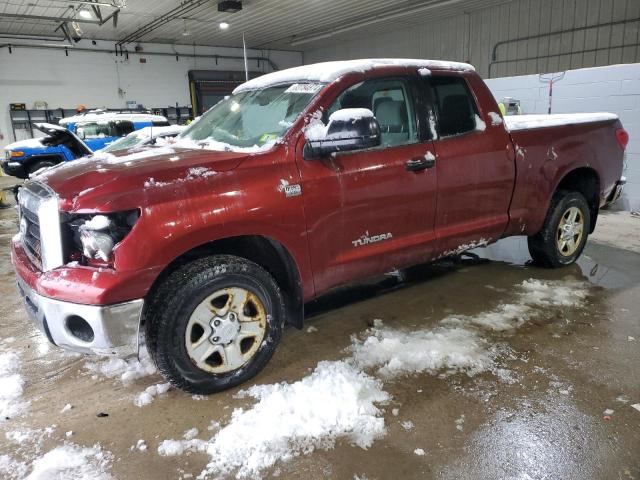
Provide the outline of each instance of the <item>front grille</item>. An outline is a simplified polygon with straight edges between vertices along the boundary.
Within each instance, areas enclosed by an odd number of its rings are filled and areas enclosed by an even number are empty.
[[[43,258],[43,244],[45,240],[51,243],[60,244],[55,238],[43,239],[44,235],[41,229],[39,211],[42,204],[46,201],[51,201],[52,198],[56,197],[54,192],[48,187],[38,182],[28,182],[20,189],[19,194],[20,230],[22,242],[26,253],[32,262],[39,270],[43,270],[44,265]]]

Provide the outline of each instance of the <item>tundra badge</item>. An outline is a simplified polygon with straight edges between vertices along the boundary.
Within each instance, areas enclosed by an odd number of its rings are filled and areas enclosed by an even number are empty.
[[[367,230],[364,235],[363,235],[358,239],[352,241],[353,246],[356,247],[363,246],[368,244],[375,243],[386,240],[392,239],[393,237],[391,233],[384,233],[376,235],[370,236]]]

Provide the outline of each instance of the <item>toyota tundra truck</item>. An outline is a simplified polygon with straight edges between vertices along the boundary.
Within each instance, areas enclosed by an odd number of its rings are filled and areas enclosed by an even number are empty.
[[[12,255],[19,290],[32,319],[54,345],[80,352],[127,357],[146,347],[161,372],[176,388],[205,395],[234,386],[253,377],[267,364],[279,342],[286,324],[302,327],[305,303],[337,286],[484,245],[509,236],[527,236],[532,260],[539,265],[557,269],[576,262],[596,224],[600,208],[615,201],[623,190],[623,154],[629,138],[617,117],[608,113],[503,117],[489,89],[469,64],[438,61],[381,59],[322,63],[275,72],[246,82],[181,134],[173,144],[122,153],[99,155],[54,167],[25,183],[19,194],[20,231],[12,241]]]

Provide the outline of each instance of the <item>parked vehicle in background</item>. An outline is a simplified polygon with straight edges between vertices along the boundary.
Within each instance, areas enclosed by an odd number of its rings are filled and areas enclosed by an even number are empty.
[[[1,167],[6,174],[20,178],[27,178],[32,174],[40,169],[76,159],[102,148],[134,131],[149,127],[158,127],[169,126],[168,120],[162,116],[140,113],[125,113],[96,111],[65,118],[60,120],[59,127],[51,124],[41,123],[35,125],[37,129],[44,132],[47,136],[14,142],[5,147],[5,159]],[[68,130],[72,135],[64,135],[59,128]]]
[[[235,386],[256,375],[272,357],[286,324],[303,326],[304,303],[338,286],[407,266],[455,254],[514,235],[527,235],[531,255],[537,264],[555,269],[576,262],[597,222],[599,208],[615,201],[623,188],[623,154],[629,138],[615,114],[591,114],[503,117],[489,89],[470,65],[437,61],[376,59],[310,65],[268,74],[243,84],[179,136],[172,145],[139,152],[73,162],[48,171],[26,183],[19,195],[21,235],[12,241],[12,257],[26,308],[53,344],[81,352],[124,356],[137,353],[140,328],[154,362],[174,386],[190,392],[211,393]]]
[[[125,137],[117,140],[103,148],[98,152],[112,153],[125,150],[129,150],[145,146],[165,144],[170,139],[176,136],[186,129],[186,126],[176,125],[159,127],[148,127],[132,132]]]
[[[50,167],[60,163],[73,160],[93,153],[89,147],[73,133],[61,126],[45,123],[35,123],[35,128],[44,133],[46,136],[12,143],[5,147],[5,159],[1,166],[3,171],[8,175],[25,179],[30,175],[42,169]]]
[[[108,144],[137,130],[147,127],[169,126],[169,122],[164,116],[141,113],[124,113],[104,111],[93,111],[61,119],[59,124],[74,133],[85,142],[91,150],[96,151],[103,148]]]

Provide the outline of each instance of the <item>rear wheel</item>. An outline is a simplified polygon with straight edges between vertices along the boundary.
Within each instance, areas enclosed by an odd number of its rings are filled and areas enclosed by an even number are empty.
[[[535,235],[528,238],[529,251],[535,263],[541,266],[552,268],[557,268],[574,263],[583,251],[590,228],[590,213],[588,204],[583,195],[578,192],[557,191],[553,198],[542,229]]]
[[[276,281],[260,266],[245,259],[231,256],[215,256],[198,260],[181,268],[169,276],[158,291],[145,327],[149,350],[159,369],[172,385],[191,393],[209,394],[235,386],[253,377],[267,364],[280,340],[284,323],[284,302]]]

